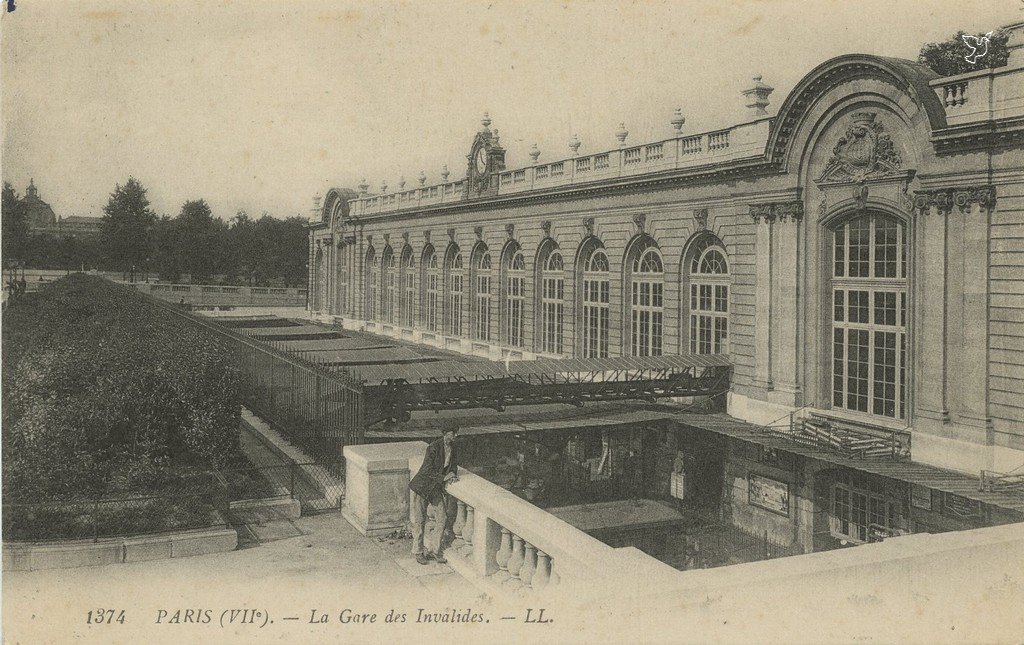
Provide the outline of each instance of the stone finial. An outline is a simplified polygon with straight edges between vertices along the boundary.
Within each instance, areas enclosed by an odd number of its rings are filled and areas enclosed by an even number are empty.
[[[767,115],[766,107],[769,105],[768,97],[774,90],[774,88],[762,83],[762,77],[760,74],[753,77],[754,84],[751,88],[741,91],[746,100],[746,107],[751,110],[752,117]]]
[[[625,127],[623,122],[621,122],[618,129],[615,134],[616,138],[619,140],[620,146],[624,146],[626,138],[628,137],[629,131]]]
[[[574,134],[572,138],[569,142],[569,148],[573,156],[576,156],[581,145],[578,135]]]
[[[492,145],[495,147],[500,147],[500,143],[499,130],[495,127],[492,134]]]
[[[537,163],[538,160],[541,153],[537,145],[533,143],[533,145],[529,152],[529,155],[533,162],[533,163]]]
[[[420,186],[423,186],[425,183],[427,178],[424,171],[421,170],[418,177],[418,181]]]
[[[386,193],[387,191],[388,185],[386,180],[381,181],[380,192],[382,193]]]
[[[488,112],[484,112],[483,116],[481,120],[481,124],[483,127],[482,131],[489,132],[489,126],[491,125],[492,121],[490,117]]]
[[[364,178],[358,186],[361,195],[366,195],[370,186],[369,185],[368,181]]]
[[[674,129],[677,135],[681,134],[683,126],[685,122],[685,118],[683,115],[681,108],[676,108],[672,119],[670,122]]]
[[[442,169],[440,174],[443,182],[447,182],[450,174],[450,172],[447,166],[448,165],[444,165],[443,164]]]
[[[399,189],[399,190],[403,190],[406,184],[406,180],[405,180],[404,176],[401,176],[398,183]]]

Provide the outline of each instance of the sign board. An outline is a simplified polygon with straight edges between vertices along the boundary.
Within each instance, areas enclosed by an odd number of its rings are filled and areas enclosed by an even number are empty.
[[[931,511],[932,509],[932,492],[930,488],[917,484],[912,484],[911,491],[911,503],[914,508]]]
[[[748,479],[748,502],[752,505],[760,507],[775,513],[788,516],[790,507],[789,485],[784,482],[751,473]]]

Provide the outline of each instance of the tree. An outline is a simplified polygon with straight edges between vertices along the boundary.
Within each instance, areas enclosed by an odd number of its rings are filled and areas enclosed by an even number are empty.
[[[130,177],[123,186],[118,184],[105,207],[101,227],[101,241],[104,251],[112,266],[126,273],[133,269],[142,270],[152,252],[152,230],[157,220],[155,213],[150,209],[150,203],[146,195],[146,190],[134,177]]]
[[[24,205],[18,197],[14,189],[8,182],[4,182],[2,190],[2,212],[0,216],[2,223],[2,231],[0,231],[0,240],[2,240],[2,254],[5,259],[16,259],[25,260],[29,238],[27,215]]]
[[[1008,35],[1005,31],[999,30],[993,33],[989,40],[987,54],[971,63],[964,57],[972,52],[962,38],[966,32],[959,31],[947,41],[925,44],[920,51],[917,61],[927,65],[940,76],[950,76],[983,69],[1005,66],[1008,60],[1008,52],[1007,47]]]
[[[185,202],[176,221],[178,232],[178,247],[182,255],[182,264],[191,275],[192,283],[205,283],[209,281],[218,263],[218,259],[223,251],[219,246],[220,232],[209,205],[202,199]]]

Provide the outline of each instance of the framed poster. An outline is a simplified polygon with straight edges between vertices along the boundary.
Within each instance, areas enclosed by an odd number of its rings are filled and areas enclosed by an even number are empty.
[[[775,513],[788,516],[790,507],[789,485],[784,482],[751,473],[748,477],[748,502],[752,505],[760,507]]]
[[[917,484],[911,484],[911,503],[914,508],[931,511],[932,509],[932,492],[930,488]]]

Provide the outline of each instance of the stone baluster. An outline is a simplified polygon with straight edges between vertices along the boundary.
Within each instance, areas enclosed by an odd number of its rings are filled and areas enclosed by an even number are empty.
[[[496,562],[499,568],[495,575],[496,579],[500,581],[507,580],[510,576],[508,569],[508,564],[512,555],[511,534],[508,529],[502,527],[500,545],[496,555]]]
[[[453,524],[452,528],[455,538],[452,543],[453,548],[460,549],[465,543],[463,536],[463,531],[466,521],[466,505],[462,500],[457,500],[457,507],[456,518]]]
[[[519,577],[525,587],[531,587],[532,580],[537,566],[536,549],[532,544],[525,542],[525,555],[523,565],[519,573]]]
[[[474,508],[466,504],[466,515],[465,524],[462,530],[462,536],[465,543],[462,550],[463,554],[469,556],[473,550],[474,528]]]
[[[518,587],[522,585],[519,575],[525,560],[523,547],[524,541],[521,537],[514,534],[512,536],[512,553],[508,563],[508,571],[511,577],[507,583],[513,586]]]
[[[550,581],[550,559],[548,555],[539,549],[537,552],[537,562],[535,571],[532,580],[532,587],[536,590],[542,589],[548,585]]]
[[[549,577],[549,586],[554,586],[558,585],[560,581],[560,577],[555,566],[554,559],[553,557],[549,559],[549,566],[550,570]]]

